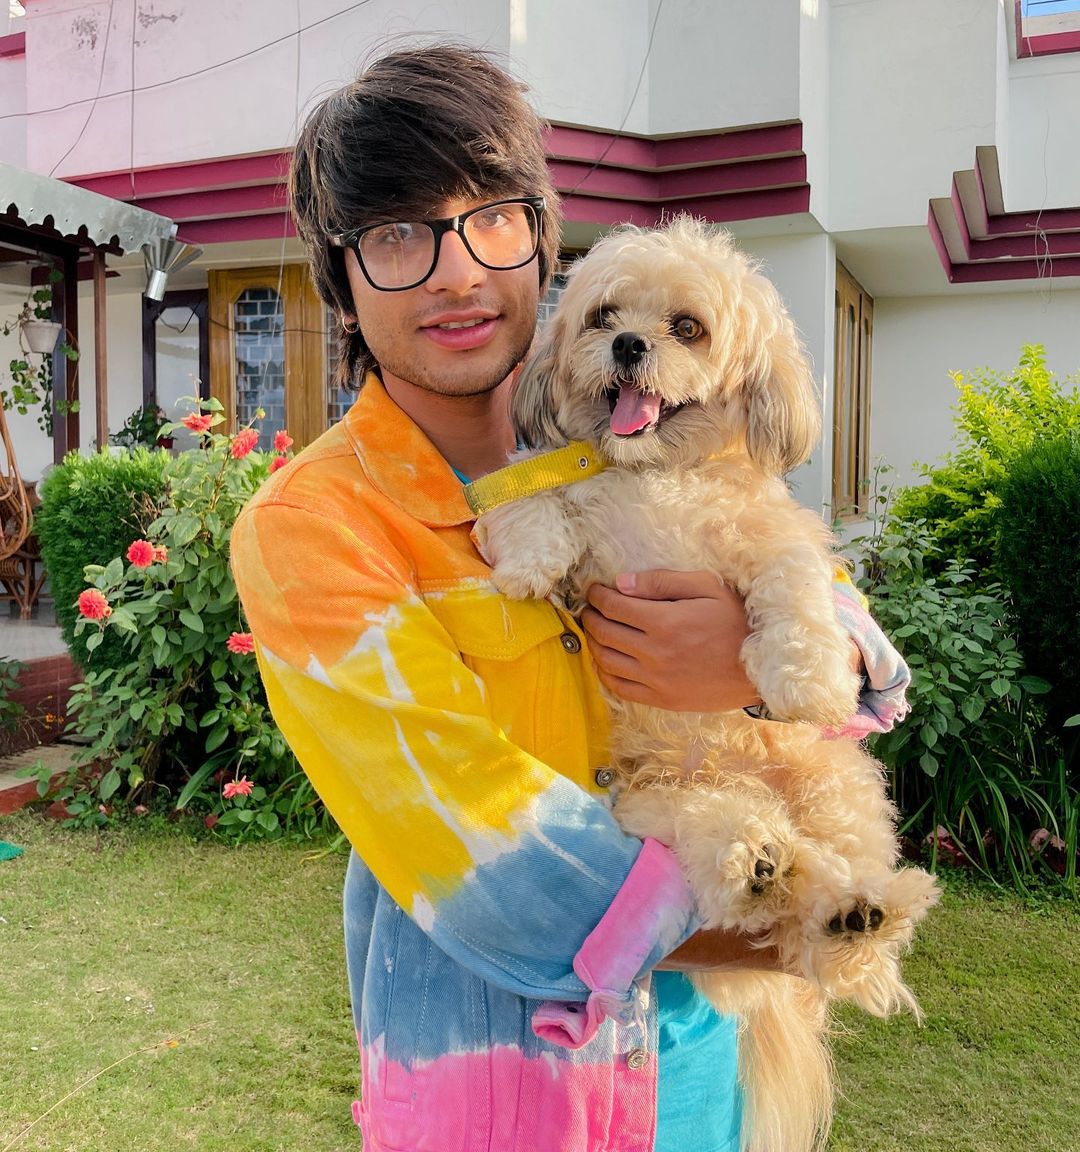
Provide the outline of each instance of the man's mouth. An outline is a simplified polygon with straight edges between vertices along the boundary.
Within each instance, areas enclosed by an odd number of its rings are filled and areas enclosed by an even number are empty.
[[[435,325],[435,327],[445,330],[452,330],[473,327],[485,322],[486,317],[477,317],[469,320],[459,321],[451,321]]]
[[[666,418],[685,405],[667,403],[659,394],[643,392],[634,382],[616,379],[604,392],[611,411],[610,430],[616,436],[625,438],[642,435],[655,428]]]

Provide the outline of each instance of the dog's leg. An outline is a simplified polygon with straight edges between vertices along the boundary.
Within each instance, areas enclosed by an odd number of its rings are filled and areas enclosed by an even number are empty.
[[[535,494],[495,508],[483,514],[474,527],[473,537],[482,554],[493,569],[493,581],[500,590],[512,599],[543,598],[549,595],[579,561],[586,547],[585,534],[570,505],[557,489]]]
[[[653,837],[670,846],[680,861],[696,898],[706,926],[760,933],[773,925],[783,913],[790,896],[789,877],[797,836],[781,800],[758,782],[746,776],[722,788],[654,785],[627,789],[616,800],[615,815],[622,827],[633,835]]]

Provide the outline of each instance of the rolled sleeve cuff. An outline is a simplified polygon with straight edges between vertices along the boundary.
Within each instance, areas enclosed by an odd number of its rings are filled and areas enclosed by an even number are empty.
[[[671,850],[649,837],[604,916],[583,943],[573,962],[574,971],[591,992],[584,1005],[548,1001],[533,1013],[533,1030],[540,1038],[564,1047],[577,1048],[591,1041],[606,1018],[627,1024],[643,1022],[644,995],[636,980],[682,943],[700,925],[693,898],[683,872]]]
[[[833,583],[837,619],[847,631],[860,650],[866,674],[857,712],[841,729],[826,730],[825,735],[836,738],[861,739],[871,734],[890,731],[909,711],[906,692],[910,682],[910,671],[899,653],[888,640],[867,609],[865,600],[854,586],[844,580]]]

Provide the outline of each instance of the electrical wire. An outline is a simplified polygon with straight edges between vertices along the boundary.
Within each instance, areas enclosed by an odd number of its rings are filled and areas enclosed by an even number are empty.
[[[254,55],[368,4],[373,0],[358,0],[341,10],[301,27],[296,31],[284,35],[245,52],[200,69],[146,85],[130,88],[131,92],[145,92],[168,86],[216,70]],[[84,98],[49,107],[32,109],[16,113],[0,114],[0,121],[15,118],[60,111],[88,103],[94,104],[100,99],[106,99],[129,92],[127,88],[101,95],[99,78],[99,92],[92,98]],[[102,76],[104,69],[104,56],[102,66]]]
[[[622,134],[640,90],[648,63],[650,58],[657,26],[663,6],[665,0],[659,0],[647,43],[646,50],[635,86],[625,113],[621,122],[602,153],[584,175],[566,195],[573,196],[599,167]]]
[[[83,137],[95,110],[97,103],[101,96],[101,88],[103,80],[113,16],[115,0],[109,0],[109,10],[99,70],[96,93],[80,131],[74,142],[52,168],[49,174],[50,178],[78,145]]]

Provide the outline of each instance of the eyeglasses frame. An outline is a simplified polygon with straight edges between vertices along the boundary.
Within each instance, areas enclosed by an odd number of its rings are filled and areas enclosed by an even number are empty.
[[[355,252],[360,270],[371,287],[378,291],[389,292],[406,291],[420,286],[429,279],[437,267],[443,236],[449,232],[457,233],[470,256],[478,265],[492,271],[509,271],[526,266],[537,256],[542,240],[546,199],[542,196],[523,196],[507,198],[482,204],[452,217],[409,221],[390,220],[367,225],[342,233],[328,235],[328,242],[333,246],[351,249]],[[426,273],[413,283],[394,287],[385,287],[374,282],[365,265],[360,249],[360,241],[366,233],[380,227],[401,222],[423,224],[430,228],[434,236],[434,249],[432,262]],[[528,258],[508,267],[491,265],[480,259],[474,251],[464,232],[464,222],[474,214],[507,204],[525,204],[536,212],[537,224],[534,246]]]

